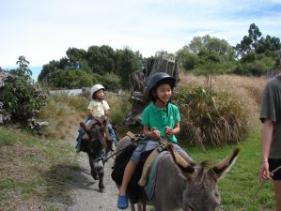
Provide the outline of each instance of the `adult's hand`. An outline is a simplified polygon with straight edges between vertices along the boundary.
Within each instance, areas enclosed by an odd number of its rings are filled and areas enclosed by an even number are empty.
[[[262,182],[266,180],[271,179],[271,174],[270,174],[268,161],[263,161],[260,168],[259,177],[260,181]]]

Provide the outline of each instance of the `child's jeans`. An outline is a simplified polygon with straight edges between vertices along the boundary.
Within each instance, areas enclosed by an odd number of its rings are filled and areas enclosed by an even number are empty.
[[[85,133],[85,130],[84,132],[83,128],[80,127],[78,130],[78,137],[76,139],[77,142],[76,147],[75,146],[77,152],[80,152],[81,150],[82,138]],[[92,118],[88,116],[88,117],[85,118],[84,122],[86,125],[88,121],[92,119]]]
[[[111,123],[109,121],[107,124],[107,128],[109,132],[109,136],[110,135],[112,139],[114,144],[115,144],[116,147],[117,145],[117,144],[119,141],[119,139],[116,133],[116,132],[113,127]]]
[[[140,141],[137,147],[134,151],[130,159],[131,160],[136,164],[140,161],[141,157],[141,154],[146,151],[150,151],[150,150],[154,149],[159,146],[160,142],[153,140],[147,137],[144,138],[144,139]],[[183,148],[182,148],[176,143],[172,143],[175,150],[188,161],[192,161],[192,159]]]

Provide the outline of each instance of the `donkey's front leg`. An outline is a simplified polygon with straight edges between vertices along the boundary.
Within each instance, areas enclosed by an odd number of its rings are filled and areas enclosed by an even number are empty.
[[[90,154],[88,154],[89,164],[91,169],[91,173],[92,177],[96,180],[99,179],[97,177],[97,173],[96,173],[93,160]]]
[[[146,201],[144,199],[142,203],[143,209],[143,211],[146,211]]]
[[[136,205],[131,202],[130,203],[131,207],[131,211],[136,211],[135,206]]]
[[[137,206],[138,210],[139,211],[146,211],[146,201],[140,201],[142,202],[138,202]]]
[[[99,170],[98,168],[99,182],[99,190],[102,191],[103,191],[105,187],[103,182],[104,176],[104,170],[105,169],[101,168]]]

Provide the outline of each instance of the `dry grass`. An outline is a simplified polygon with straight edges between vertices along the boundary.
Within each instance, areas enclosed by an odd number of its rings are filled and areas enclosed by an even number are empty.
[[[88,113],[88,109],[87,109],[90,99],[86,96],[76,96],[59,95],[55,96],[50,96],[47,105],[43,108],[39,114],[39,118],[49,122],[49,124],[46,128],[44,132],[44,136],[51,138],[65,139],[69,134],[73,134],[73,130],[77,130],[79,126],[79,122],[84,121]],[[129,111],[131,107],[130,103],[128,102],[129,96],[129,92],[122,95],[118,95],[108,92],[106,95],[106,99],[108,102],[111,109],[111,117],[112,123],[116,125],[123,132],[123,120],[125,116]]]
[[[131,109],[131,103],[130,105],[129,100],[130,96],[129,93],[125,93],[124,95],[116,95],[108,93],[107,95],[107,99],[109,104],[111,108],[111,119],[113,124],[116,125],[119,132],[122,132],[127,129],[124,126],[123,122],[125,118],[125,117]]]
[[[180,86],[197,86],[210,87],[216,91],[225,91],[229,93],[238,99],[245,107],[249,113],[250,116],[249,121],[253,124],[255,124],[258,117],[259,110],[261,99],[262,92],[264,88],[266,83],[266,79],[258,77],[249,77],[233,75],[224,75],[212,76],[209,80],[204,76],[196,76],[189,74],[181,74],[180,77],[181,79]]]
[[[85,118],[87,114],[87,108],[89,101],[88,99],[82,96],[73,96],[60,95],[56,96],[50,96],[47,105],[43,108],[39,114],[39,118],[49,122],[49,124],[46,128],[44,132],[45,136],[51,138],[65,139],[69,134],[73,134],[73,129],[78,128],[79,126],[79,122]]]
[[[266,84],[266,80],[262,78],[252,77],[245,77],[234,75],[220,75],[207,77],[205,76],[196,76],[189,74],[181,74],[181,80],[179,86],[176,90],[174,99],[175,101],[181,109],[182,115],[182,126],[184,130],[183,139],[191,139],[191,143],[201,143],[204,145],[210,143],[213,145],[220,145],[224,143],[236,143],[243,139],[243,138],[251,128],[255,128],[259,122],[258,118],[262,92]]]
[[[72,135],[74,130],[78,129],[80,121],[83,121],[87,113],[87,108],[89,101],[88,97],[59,95],[60,96],[50,96],[47,104],[40,113],[38,117],[41,119],[49,122],[49,126],[45,128],[45,137],[37,138],[26,132],[16,129],[0,128],[0,210],[58,210],[57,207],[60,207],[62,202],[69,204],[73,203],[70,196],[71,190],[67,184],[71,182],[74,170],[78,168],[76,162],[76,156],[73,148],[65,139]],[[108,93],[107,100],[112,108],[112,118],[113,122],[121,122],[128,110],[128,95],[120,96]]]

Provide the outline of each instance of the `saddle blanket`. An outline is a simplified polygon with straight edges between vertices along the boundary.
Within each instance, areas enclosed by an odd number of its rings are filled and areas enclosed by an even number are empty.
[[[164,151],[160,153],[153,162],[151,168],[149,172],[149,174],[146,186],[144,188],[146,195],[148,199],[148,200],[152,200],[154,193],[155,188],[155,184],[157,177],[157,170],[159,161],[164,154],[169,152],[166,151]]]

